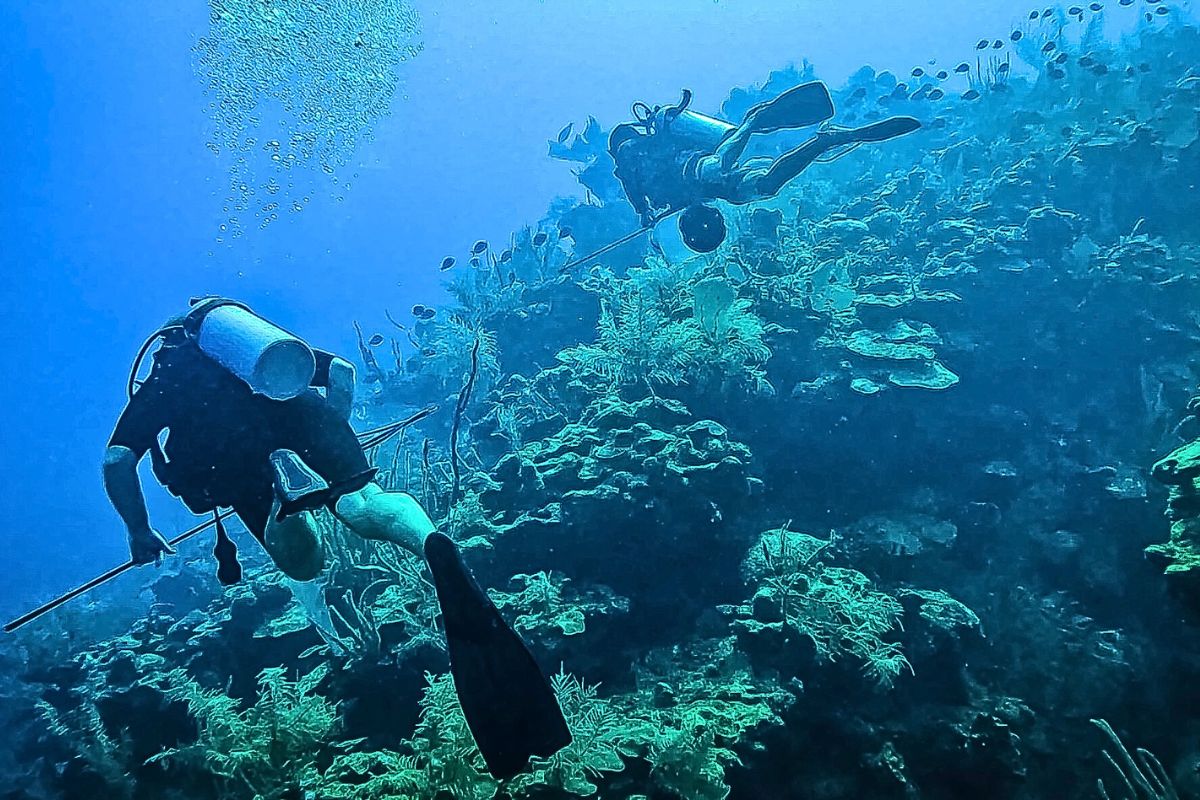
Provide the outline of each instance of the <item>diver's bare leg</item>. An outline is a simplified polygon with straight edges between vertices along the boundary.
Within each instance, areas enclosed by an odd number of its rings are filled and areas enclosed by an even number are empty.
[[[833,117],[834,109],[827,87],[819,80],[794,87],[771,99],[755,105],[746,114],[740,125],[719,144],[713,155],[724,172],[732,170],[753,135],[770,133],[781,130],[802,128],[822,123]]]
[[[280,503],[276,499],[264,533],[264,546],[273,561],[284,574],[296,581],[309,581],[317,577],[324,565],[324,550],[313,513],[306,511],[290,515],[281,520],[277,519]]]
[[[757,188],[761,198],[772,197],[780,191],[782,187],[800,174],[818,158],[832,149],[852,143],[854,139],[849,132],[839,131],[822,131],[797,147],[780,156],[759,180]]]
[[[424,545],[426,537],[436,529],[426,512],[412,496],[402,492],[387,492],[374,482],[358,491],[344,495],[334,505],[334,513],[355,534],[366,539],[391,542],[420,557],[424,558]]]
[[[743,153],[751,138],[756,132],[752,127],[744,123],[736,128],[722,140],[712,155],[704,157],[703,161],[713,160],[712,166],[724,172],[731,171]]]

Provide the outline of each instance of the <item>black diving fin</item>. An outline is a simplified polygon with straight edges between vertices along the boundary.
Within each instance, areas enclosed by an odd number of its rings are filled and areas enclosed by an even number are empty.
[[[506,780],[522,771],[531,757],[549,757],[572,741],[570,733],[551,686],[523,641],[506,623],[495,606],[470,573],[453,541],[436,531],[427,537],[424,546],[443,616],[451,670],[460,704],[471,732],[493,777]]]
[[[916,118],[905,116],[896,116],[887,118],[849,131],[853,141],[866,143],[881,142],[916,131],[922,127],[920,122]]]
[[[833,102],[825,83],[814,81],[790,88],[778,96],[753,106],[745,115],[742,124],[750,126],[757,135],[781,130],[799,128],[820,124],[832,118],[835,112]]]

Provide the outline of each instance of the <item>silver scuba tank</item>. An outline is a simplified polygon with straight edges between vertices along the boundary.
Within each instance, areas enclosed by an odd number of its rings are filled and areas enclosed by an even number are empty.
[[[246,383],[254,392],[275,400],[287,400],[300,394],[308,388],[315,374],[315,357],[311,349],[304,341],[256,315],[245,307],[235,304],[221,304],[205,312],[200,324],[196,341],[201,350]]]
[[[720,142],[737,127],[724,120],[689,110],[684,110],[665,122],[666,132],[672,138],[687,146],[701,148],[708,152],[715,151]]]

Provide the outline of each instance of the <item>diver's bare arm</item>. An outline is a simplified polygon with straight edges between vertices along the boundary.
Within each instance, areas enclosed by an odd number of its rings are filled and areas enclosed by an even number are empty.
[[[345,418],[349,417],[353,404],[355,381],[355,370],[352,364],[338,357],[334,357],[330,363],[326,397],[328,402]]]
[[[146,505],[137,473],[138,456],[130,449],[122,446],[109,446],[106,450],[103,466],[103,479],[107,495],[127,527],[130,556],[134,564],[161,563],[163,554],[173,554],[175,551],[162,535],[150,527]]]
[[[744,123],[724,138],[713,154],[718,161],[723,172],[728,172],[733,169],[742,155],[755,131],[751,126]]]
[[[137,472],[138,457],[128,448],[120,446],[111,446],[106,449],[103,465],[103,480],[106,492],[111,502],[132,536],[150,531],[147,509]]]

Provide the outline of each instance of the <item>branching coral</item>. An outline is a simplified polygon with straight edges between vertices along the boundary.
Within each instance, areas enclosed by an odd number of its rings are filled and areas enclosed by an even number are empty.
[[[1109,723],[1102,719],[1091,719],[1092,723],[1107,737],[1115,753],[1103,750],[1103,756],[1117,774],[1123,791],[1117,797],[1123,800],[1178,800],[1179,796],[1162,764],[1154,754],[1144,748],[1136,748],[1136,761]],[[1112,797],[1102,778],[1096,780],[1098,792],[1103,800],[1108,800]]]
[[[513,576],[512,581],[521,587],[518,592],[503,592],[492,589],[489,593],[498,607],[516,614],[512,624],[516,630],[542,637],[549,635],[571,636],[583,633],[586,627],[586,617],[592,615],[628,611],[628,600],[615,596],[605,587],[596,587],[580,593],[566,587],[569,581],[565,576],[545,571],[532,574],[520,574]]]
[[[670,271],[663,263],[650,259],[644,269],[631,270],[628,278],[619,281],[610,276],[603,285],[607,292],[602,298],[597,342],[560,351],[558,359],[583,377],[596,379],[612,388],[641,384],[651,391],[654,384],[679,384],[698,380],[705,384],[727,380],[744,383],[760,391],[770,391],[763,367],[772,354],[764,339],[770,327],[752,311],[752,301],[737,297],[737,292],[724,278],[705,278],[693,283]]]
[[[128,774],[132,765],[127,743],[108,731],[93,698],[85,695],[76,706],[61,711],[46,701],[38,701],[37,707],[50,733],[70,743],[72,748],[102,784],[106,796],[122,799],[133,797],[134,785]]]
[[[895,597],[875,589],[869,578],[857,570],[827,565],[818,557],[832,542],[782,528],[764,533],[758,545],[751,549],[744,564],[744,572],[756,591],[752,599],[737,608],[735,625],[753,634],[768,630],[790,630],[808,637],[815,646],[818,658],[830,662],[849,655],[861,662],[864,672],[882,687],[889,688],[902,672],[911,669],[898,644],[884,639],[899,626],[904,609]]]
[[[150,763],[164,761],[210,772],[231,796],[246,793],[264,800],[276,800],[297,792],[315,771],[315,760],[323,749],[332,748],[340,726],[337,707],[315,691],[330,671],[321,665],[295,681],[288,680],[285,668],[270,668],[260,673],[257,703],[241,710],[238,701],[221,691],[204,689],[183,670],[173,670],[163,676],[163,691],[168,700],[185,703],[199,728],[196,742],[167,749],[151,759]]]

